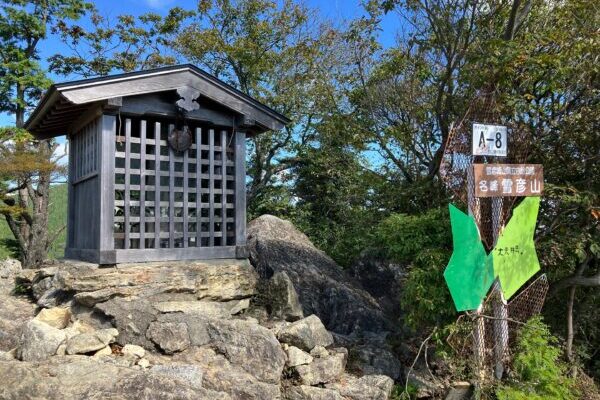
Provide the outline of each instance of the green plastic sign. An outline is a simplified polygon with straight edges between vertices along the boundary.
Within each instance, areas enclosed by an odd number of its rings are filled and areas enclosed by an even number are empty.
[[[487,254],[480,239],[477,227],[473,218],[459,210],[453,204],[449,205],[453,237],[454,250],[444,275],[457,311],[461,311],[477,309],[488,291],[494,280],[492,256]]]
[[[480,239],[475,220],[451,204],[449,206],[453,237],[454,250],[444,275],[457,311],[463,311],[477,309],[486,295],[495,278],[499,280],[504,297],[509,300],[540,268],[533,239],[540,201],[540,197],[526,197],[519,206],[514,209],[512,217],[501,233],[495,247],[488,256]]]
[[[492,252],[494,275],[498,277],[500,282],[503,293],[506,299],[511,298],[541,267],[536,253],[533,239],[540,202],[540,197],[526,197],[518,207],[514,208],[512,217],[500,235]]]

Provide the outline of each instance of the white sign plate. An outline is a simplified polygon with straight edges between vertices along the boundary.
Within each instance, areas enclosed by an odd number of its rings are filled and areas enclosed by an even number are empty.
[[[472,144],[472,154],[476,156],[507,156],[507,127],[499,125],[492,125],[473,123]]]

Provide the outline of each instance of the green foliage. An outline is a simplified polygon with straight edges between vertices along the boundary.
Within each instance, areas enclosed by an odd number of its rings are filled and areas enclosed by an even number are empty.
[[[67,184],[57,184],[50,187],[50,200],[49,211],[48,232],[52,235],[60,231],[66,225],[67,213]],[[5,220],[0,218],[0,259],[8,257],[19,258],[19,247],[11,233]],[[66,231],[63,230],[58,236],[56,240],[52,243],[48,254],[50,258],[60,258],[64,257],[64,251],[66,243]]]
[[[443,277],[443,273],[451,254],[452,245],[449,218],[447,208],[436,208],[419,215],[394,214],[382,221],[377,228],[374,237],[374,242],[378,243],[386,258],[398,263],[408,265],[408,273],[402,295],[402,307],[406,314],[405,319],[406,324],[416,330],[425,331],[436,325],[441,326],[451,321],[456,315],[451,298]]]
[[[561,350],[555,337],[551,335],[548,326],[538,317],[534,317],[520,329],[518,336],[517,349],[513,363],[513,371],[507,384],[500,386],[496,393],[499,400],[568,400],[578,398],[573,381],[566,374],[566,366],[560,359]]]

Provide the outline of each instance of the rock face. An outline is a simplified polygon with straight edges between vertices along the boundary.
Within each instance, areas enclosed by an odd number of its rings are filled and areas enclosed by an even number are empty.
[[[347,359],[347,354],[341,353],[333,353],[326,357],[315,359],[313,362],[307,365],[301,365],[295,368],[302,383],[302,384],[312,386],[336,381],[344,372]]]
[[[400,297],[402,292],[403,284],[406,274],[406,270],[400,265],[373,255],[363,254],[360,258],[353,263],[350,268],[350,272],[353,278],[360,282],[363,288],[376,299],[378,303],[382,308],[386,316],[396,319],[401,316],[401,304]]]
[[[269,279],[277,272],[285,272],[291,280],[297,292],[305,315],[315,314],[320,318],[328,329],[338,333],[348,335],[353,334],[360,335],[363,331],[380,332],[387,330],[388,324],[375,299],[348,276],[331,258],[316,248],[305,235],[297,230],[291,223],[269,215],[264,215],[252,221],[248,226],[248,244],[250,251],[250,260],[258,272],[262,279]]]
[[[266,291],[267,301],[270,308],[270,313],[272,317],[288,321],[295,321],[304,317],[302,307],[293,283],[285,271],[274,272],[274,274],[266,285]]]

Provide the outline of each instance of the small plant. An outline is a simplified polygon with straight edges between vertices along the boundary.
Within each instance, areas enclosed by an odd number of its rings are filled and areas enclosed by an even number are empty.
[[[551,334],[547,326],[539,316],[527,322],[521,329],[518,336],[517,349],[513,364],[513,371],[508,382],[497,389],[496,394],[499,400],[567,400],[576,399],[577,395],[574,383],[567,375],[567,367],[560,359],[561,350],[557,345],[558,340]]]
[[[409,383],[407,387],[403,385],[395,385],[390,396],[390,400],[411,400],[417,398],[417,391],[418,391],[417,387]]]

